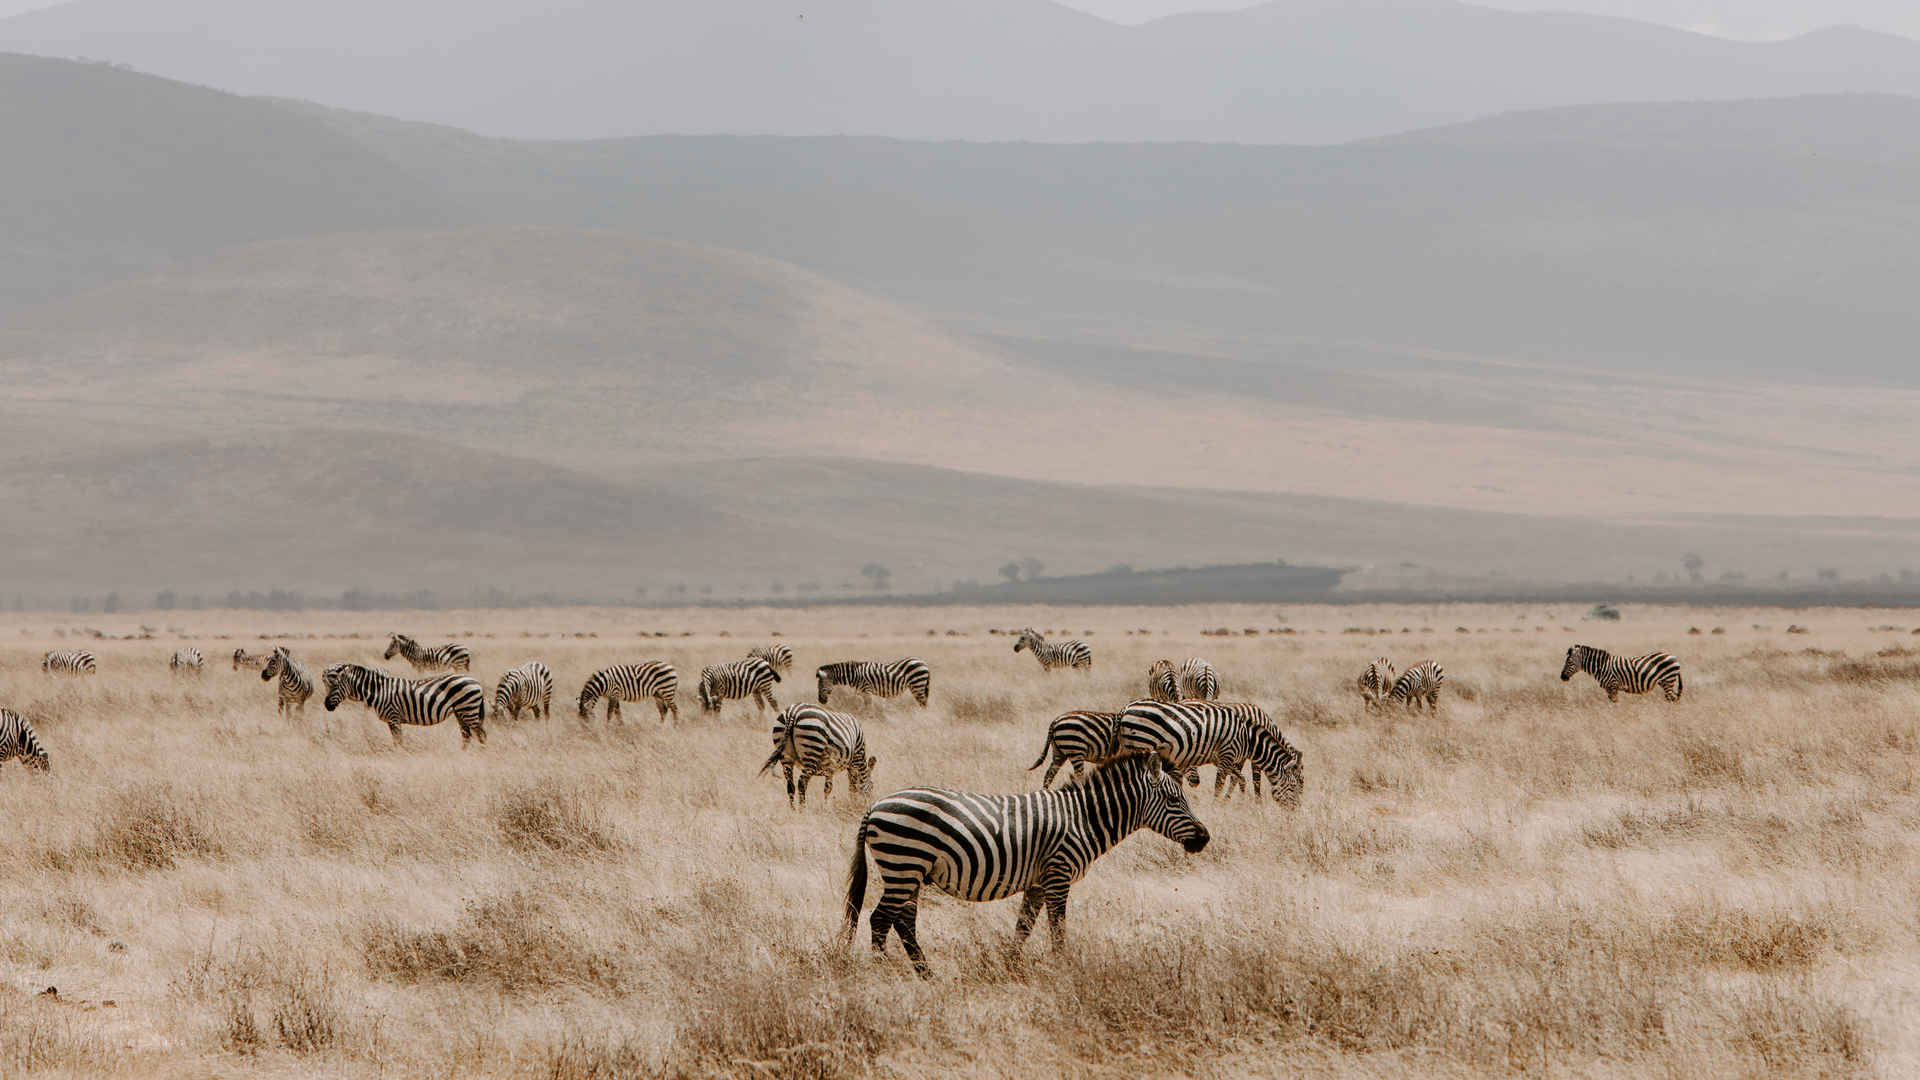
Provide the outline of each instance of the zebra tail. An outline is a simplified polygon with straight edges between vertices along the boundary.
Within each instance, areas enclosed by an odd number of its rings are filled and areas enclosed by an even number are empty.
[[[767,774],[771,768],[781,760],[784,754],[785,744],[776,746],[772,753],[762,766],[756,775],[763,776]]]
[[[782,681],[780,673],[769,665],[769,668],[773,677],[773,681],[777,683]]]
[[[1053,747],[1051,736],[1052,732],[1049,731],[1047,738],[1043,745],[1041,753],[1034,763],[1029,766],[1027,771],[1032,771],[1039,768],[1047,759]]]
[[[857,930],[860,911],[863,906],[868,874],[866,855],[866,821],[863,815],[856,837],[848,878],[848,889],[845,904],[845,939],[847,946],[851,946]]]
[[[1681,699],[1684,691],[1684,681],[1683,676],[1680,671],[1676,670],[1675,675],[1675,690],[1674,697],[1676,701]]]

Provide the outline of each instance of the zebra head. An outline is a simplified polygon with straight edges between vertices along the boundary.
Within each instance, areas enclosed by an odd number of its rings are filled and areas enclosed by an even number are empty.
[[[367,670],[356,665],[342,663],[330,665],[323,670],[322,677],[327,689],[323,704],[326,710],[330,712],[336,710],[349,695],[359,680],[359,674]]]
[[[816,670],[818,704],[824,705],[828,703],[832,688],[835,684],[827,666],[822,666]]]
[[[1013,647],[1013,652],[1018,653],[1024,649],[1034,647],[1042,643],[1044,639],[1033,628],[1027,628],[1021,631]]]
[[[1121,816],[1126,820],[1113,822],[1123,829],[1146,827],[1181,845],[1189,854],[1201,851],[1211,838],[1208,829],[1194,817],[1180,778],[1169,763],[1157,753],[1141,752],[1119,755],[1067,784],[1068,789],[1104,790],[1109,794],[1095,797],[1107,812]]]
[[[714,713],[721,709],[721,700],[715,687],[716,679],[715,671],[711,666],[702,670],[697,689],[698,700],[703,712]]]
[[[271,681],[280,674],[284,667],[290,660],[290,654],[285,646],[277,646],[263,667],[261,677],[263,682]]]
[[[1254,748],[1255,768],[1261,769],[1268,777],[1273,798],[1275,802],[1290,810],[1299,808],[1304,789],[1303,758],[1300,751],[1289,744],[1276,732],[1269,732],[1270,738],[1256,735]]]
[[[870,795],[873,787],[872,781],[873,771],[877,765],[877,757],[867,756],[862,749],[851,758],[848,765],[849,785],[854,794],[862,796]]]
[[[31,770],[41,772],[50,772],[50,758],[47,752],[37,745],[33,753],[22,755],[21,760],[24,766]]]
[[[1588,668],[1592,658],[1597,651],[1586,646],[1576,644],[1568,649],[1560,678],[1564,681],[1569,681],[1575,673]]]
[[[392,634],[389,645],[382,656],[382,660],[391,660],[397,655],[407,655],[411,653],[414,643],[409,636],[401,634]]]

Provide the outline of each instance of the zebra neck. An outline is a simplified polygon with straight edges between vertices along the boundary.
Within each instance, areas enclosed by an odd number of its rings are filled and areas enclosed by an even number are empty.
[[[1076,803],[1077,817],[1083,824],[1084,837],[1090,857],[1096,857],[1111,849],[1140,827],[1132,800],[1125,797],[1127,793],[1117,788],[1101,789],[1090,788],[1068,788],[1063,793]]]

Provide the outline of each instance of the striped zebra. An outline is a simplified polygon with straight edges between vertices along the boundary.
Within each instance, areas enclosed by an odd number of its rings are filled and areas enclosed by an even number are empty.
[[[553,689],[553,677],[549,668],[541,661],[533,660],[502,674],[496,689],[494,710],[496,715],[517,723],[522,708],[530,710],[533,719],[550,718]]]
[[[1383,656],[1375,658],[1355,681],[1367,708],[1372,709],[1381,697],[1392,688],[1397,677],[1397,672],[1391,660]]]
[[[271,657],[270,653],[260,654],[252,653],[244,648],[235,648],[232,657],[233,670],[237,672],[245,668],[253,670],[258,670],[264,666]]]
[[[677,674],[674,668],[664,660],[651,660],[642,663],[619,665],[601,669],[587,679],[579,696],[578,715],[584,721],[590,719],[593,705],[604,696],[607,703],[606,716],[609,721],[621,720],[621,702],[652,699],[658,709],[661,722],[665,723],[670,710],[676,722],[680,719],[675,698],[677,690]]]
[[[464,645],[457,643],[449,643],[431,648],[424,647],[411,637],[403,634],[393,634],[389,645],[383,654],[382,660],[391,660],[397,655],[405,658],[417,672],[448,670],[466,672],[470,670],[471,658],[469,649]]]
[[[1198,657],[1190,657],[1183,662],[1179,670],[1179,683],[1182,698],[1189,700],[1217,700],[1219,696],[1219,682],[1214,667],[1207,661]]]
[[[1194,817],[1181,784],[1149,755],[1127,755],[1093,769],[1088,776],[1063,788],[1016,795],[991,795],[927,788],[898,791],[874,803],[865,814],[855,837],[845,902],[846,940],[851,945],[865,899],[869,849],[880,874],[882,893],[871,915],[871,940],[876,953],[883,953],[889,932],[896,933],[916,971],[924,977],[931,972],[917,940],[918,897],[927,883],[959,899],[979,902],[1024,895],[1010,952],[1023,946],[1044,904],[1055,951],[1064,946],[1068,892],[1098,857],[1140,828],[1149,828],[1195,854],[1208,844],[1209,831]]]
[[[330,665],[322,671],[327,690],[323,704],[332,713],[344,700],[365,703],[389,728],[396,747],[402,743],[400,725],[433,726],[453,717],[460,728],[462,750],[475,738],[484,746],[485,687],[471,676],[452,673],[426,679],[407,679],[359,664],[345,663]]]
[[[913,656],[890,662],[866,661],[845,661],[823,665],[816,670],[818,703],[826,705],[833,687],[844,686],[863,694],[891,699],[903,692],[910,692],[919,706],[927,706],[930,694],[930,667],[923,661]]]
[[[289,650],[283,646],[277,646],[272,652],[263,667],[261,677],[262,681],[272,681],[277,677],[279,681],[277,696],[279,712],[284,716],[297,709],[304,714],[304,705],[314,692],[314,684],[303,666],[293,659]]]
[[[1039,632],[1030,627],[1021,631],[1013,647],[1015,654],[1024,649],[1030,651],[1045,672],[1056,668],[1091,669],[1093,665],[1092,651],[1084,641],[1070,640],[1055,643],[1046,641]]]
[[[1417,711],[1423,701],[1430,712],[1437,712],[1439,692],[1446,679],[1444,671],[1438,663],[1432,660],[1426,660],[1401,672],[1388,689],[1376,699],[1390,704],[1396,701],[1404,703],[1409,710]]]
[[[703,667],[700,676],[697,694],[703,712],[718,713],[724,701],[751,698],[763,714],[767,708],[780,709],[771,687],[782,680],[769,661],[755,656],[736,661]]]
[[[1667,702],[1679,701],[1683,692],[1683,682],[1679,662],[1670,653],[1658,652],[1632,657],[1614,657],[1604,650],[1576,644],[1568,650],[1560,679],[1568,682],[1578,670],[1592,674],[1612,702],[1617,702],[1619,693],[1645,694],[1659,685]]]
[[[0,765],[17,757],[27,769],[45,772],[50,771],[50,759],[30,724],[20,715],[8,709],[0,708]]]
[[[1170,660],[1162,659],[1156,661],[1148,670],[1148,698],[1155,701],[1172,702],[1181,699],[1178,672]]]
[[[170,669],[175,674],[190,673],[198,676],[204,669],[204,655],[196,648],[186,647],[175,650],[169,662]]]
[[[1187,701],[1172,703],[1141,701],[1131,703],[1116,721],[1115,743],[1120,754],[1148,752],[1163,756],[1177,773],[1188,774],[1202,764],[1216,766],[1215,795],[1220,796],[1224,782],[1244,790],[1247,781],[1240,771],[1243,762],[1253,762],[1253,794],[1257,799],[1262,774],[1271,782],[1273,800],[1289,808],[1298,808],[1304,785],[1301,753],[1284,738],[1263,710],[1254,704]]]
[[[748,651],[747,657],[766,660],[773,668],[777,674],[784,676],[790,672],[795,662],[792,649],[784,643],[774,642],[757,646]]]
[[[763,776],[777,763],[783,765],[790,808],[803,810],[809,780],[816,775],[823,776],[823,799],[830,798],[833,773],[844,770],[848,773],[849,795],[856,799],[871,791],[871,776],[878,759],[869,756],[861,728],[855,717],[809,704],[792,704],[776,718],[772,731],[773,751],[758,773]],[[795,801],[795,767],[799,768],[797,807]]]
[[[1071,762],[1073,767],[1072,780],[1079,780],[1088,762],[1096,763],[1116,756],[1119,749],[1115,740],[1116,726],[1120,713],[1079,710],[1062,713],[1050,723],[1041,754],[1027,771],[1036,769],[1052,755],[1052,761],[1043,777],[1042,787],[1047,789],[1063,765]],[[1197,786],[1199,779],[1197,770],[1188,770],[1188,782]]]
[[[53,650],[46,653],[41,664],[43,673],[49,675],[94,675],[97,671],[97,662],[92,653],[82,650]]]

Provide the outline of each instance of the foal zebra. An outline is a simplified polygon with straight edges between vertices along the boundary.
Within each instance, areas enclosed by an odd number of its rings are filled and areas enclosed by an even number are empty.
[[[780,676],[768,660],[757,657],[748,658],[724,664],[705,666],[701,672],[698,687],[698,699],[704,712],[718,713],[724,700],[753,698],[763,714],[767,707],[779,708],[772,691],[773,684],[780,682]]]
[[[458,643],[448,643],[428,649],[409,636],[402,634],[393,634],[389,645],[383,655],[382,660],[390,660],[397,655],[404,657],[416,671],[436,671],[449,670],[465,672],[470,670],[471,660],[470,652],[466,646]]]
[[[1039,632],[1029,627],[1021,631],[1013,647],[1015,653],[1028,649],[1039,663],[1043,671],[1050,671],[1056,668],[1091,669],[1094,664],[1091,649],[1084,641],[1070,640],[1055,643],[1046,641]]]
[[[587,679],[579,695],[578,714],[583,721],[590,719],[593,705],[603,697],[607,700],[606,716],[609,721],[621,720],[621,702],[653,699],[663,724],[670,710],[676,722],[679,716],[675,699],[677,688],[677,672],[664,660],[651,660],[638,664],[617,665],[599,670]]]
[[[271,681],[278,677],[279,681],[277,692],[278,710],[284,716],[297,709],[303,713],[305,703],[314,693],[314,686],[304,667],[292,658],[290,651],[285,646],[278,646],[273,651],[262,668],[261,681]]]
[[[878,800],[864,815],[855,838],[845,903],[846,941],[851,944],[865,899],[869,848],[881,878],[882,892],[870,918],[875,953],[883,953],[889,931],[896,932],[916,971],[924,977],[931,973],[918,942],[916,924],[919,893],[927,883],[964,901],[988,901],[1024,894],[1010,951],[1017,951],[1028,937],[1044,903],[1055,951],[1064,946],[1068,892],[1096,859],[1138,829],[1150,828],[1195,854],[1208,844],[1209,831],[1194,817],[1181,784],[1151,755],[1130,755],[1097,767],[1085,778],[1062,789],[1015,795],[989,795],[938,789],[907,789]]]
[[[1115,744],[1120,754],[1150,752],[1165,758],[1177,773],[1189,774],[1200,765],[1209,764],[1216,766],[1215,795],[1219,797],[1224,782],[1244,790],[1247,781],[1239,772],[1244,761],[1254,765],[1253,792],[1257,798],[1262,774],[1270,780],[1273,800],[1289,808],[1298,808],[1304,784],[1301,753],[1287,742],[1262,709],[1253,704],[1186,701],[1175,703],[1141,701],[1130,704],[1116,721]]]
[[[42,673],[50,675],[91,675],[97,672],[97,664],[95,658],[90,652],[80,650],[60,651],[47,651],[43,658],[42,665]]]
[[[451,717],[459,724],[463,750],[476,737],[483,746],[487,740],[484,728],[485,691],[481,683],[469,676],[451,673],[423,680],[404,679],[360,664],[344,663],[327,666],[322,673],[328,690],[323,704],[332,713],[344,700],[365,703],[388,726],[396,747],[402,743],[400,725],[433,726]]]
[[[1423,700],[1429,712],[1437,713],[1439,692],[1447,677],[1438,662],[1429,659],[1413,666],[1398,675],[1383,693],[1376,695],[1375,700],[1390,703],[1400,700],[1409,710],[1418,711]]]
[[[765,660],[772,666],[776,673],[783,676],[790,672],[795,662],[792,649],[784,643],[775,642],[757,646],[749,650],[747,656]]]
[[[1392,688],[1397,677],[1396,668],[1387,657],[1376,657],[1355,681],[1366,707],[1370,709],[1376,705],[1379,698]]]
[[[868,755],[861,727],[855,717],[809,704],[794,704],[777,716],[772,731],[774,750],[758,772],[763,776],[777,763],[783,764],[790,809],[804,809],[808,781],[817,774],[823,777],[823,799],[830,797],[833,772],[844,770],[848,773],[849,797],[857,798],[870,792],[872,771],[878,760]],[[795,802],[795,765],[800,768],[797,808]]]
[[[534,660],[506,672],[500,678],[495,694],[495,714],[516,722],[523,707],[530,710],[533,719],[550,718],[553,678],[551,671],[542,661]]]
[[[32,727],[21,715],[0,707],[0,765],[17,757],[27,769],[44,772],[50,771],[50,757],[40,743]]]
[[[1577,671],[1585,671],[1592,675],[1606,692],[1610,701],[1617,703],[1620,691],[1642,695],[1658,684],[1667,702],[1679,701],[1683,692],[1683,682],[1679,662],[1670,653],[1658,652],[1632,657],[1614,657],[1604,650],[1576,644],[1568,650],[1560,679],[1568,682]]]
[[[818,703],[826,705],[833,687],[844,686],[863,694],[891,699],[903,692],[910,692],[919,707],[927,706],[930,694],[930,669],[924,661],[913,656],[890,662],[866,661],[845,661],[823,665],[816,670]]]
[[[259,654],[251,653],[244,648],[235,648],[232,657],[233,670],[237,672],[244,667],[253,670],[258,670],[264,666],[270,658],[271,654]]]
[[[175,650],[169,662],[170,669],[176,674],[190,673],[197,675],[204,671],[204,657],[197,648],[187,647]]]
[[[1087,763],[1104,761],[1117,755],[1116,726],[1120,713],[1078,710],[1061,714],[1050,723],[1041,754],[1027,771],[1036,769],[1052,755],[1053,759],[1043,777],[1042,788],[1047,788],[1065,763],[1071,762],[1073,766],[1072,780],[1079,780]],[[1195,786],[1199,783],[1198,770],[1188,770],[1186,779]]]

